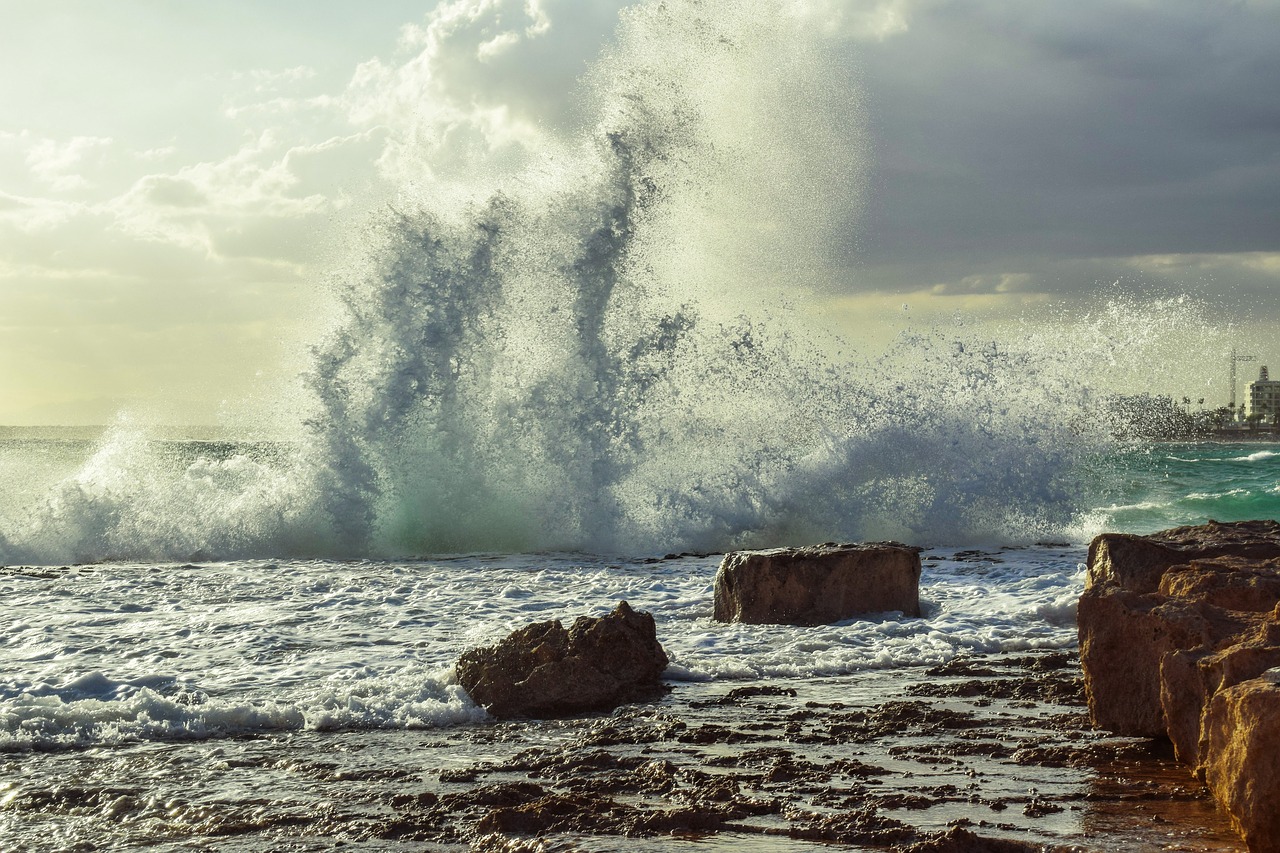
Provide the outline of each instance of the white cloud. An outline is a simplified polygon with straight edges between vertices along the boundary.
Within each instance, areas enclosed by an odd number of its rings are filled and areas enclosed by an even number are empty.
[[[861,41],[883,41],[891,37],[908,31],[910,17],[914,7],[919,5],[919,0],[871,0],[859,3],[850,3],[845,0],[811,0],[800,6],[801,14],[812,20],[816,26],[829,33]]]
[[[284,69],[256,69],[232,73],[231,79],[238,82],[245,81],[250,83],[254,92],[261,94],[275,91],[293,86],[301,82],[313,80],[317,75],[316,70],[310,66],[301,65]]]
[[[357,127],[383,126],[388,132],[387,150],[379,163],[385,174],[396,182],[465,180],[481,170],[500,173],[519,169],[540,152],[556,147],[574,122],[579,92],[578,81],[612,34],[621,0],[584,5],[566,0],[455,0],[441,4],[420,24],[402,28],[399,60],[372,59],[358,67],[344,96],[348,115]]]
[[[0,225],[6,225],[19,235],[37,233],[56,227],[87,207],[83,203],[40,197],[26,197],[0,193]]]
[[[172,243],[213,258],[228,233],[241,237],[263,229],[279,231],[266,223],[275,220],[303,221],[330,214],[349,203],[342,183],[367,184],[372,178],[370,165],[376,149],[376,133],[364,133],[333,137],[314,144],[285,144],[276,133],[268,131],[246,139],[241,149],[224,159],[187,165],[173,172],[143,175],[124,193],[99,208],[113,217],[113,229],[139,240]],[[272,247],[261,245],[264,259]]]
[[[0,215],[3,215],[5,211],[20,210],[29,207],[31,203],[24,199],[0,191]]]
[[[78,136],[68,140],[41,139],[31,144],[26,156],[26,163],[36,177],[56,191],[63,192],[84,188],[90,185],[90,181],[76,170],[88,160],[95,157],[112,144],[113,140],[108,137]]]
[[[158,161],[170,158],[177,153],[177,148],[172,145],[168,145],[149,149],[139,152],[134,155],[138,160],[149,162]]]
[[[1014,273],[1006,272],[993,274],[977,274],[965,276],[958,281],[935,284],[929,291],[934,296],[968,296],[988,294],[995,295],[1017,293],[1030,290],[1035,278],[1031,274],[1020,272]]]

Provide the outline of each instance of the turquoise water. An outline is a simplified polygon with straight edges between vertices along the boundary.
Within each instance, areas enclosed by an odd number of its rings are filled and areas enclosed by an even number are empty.
[[[1097,467],[1098,506],[1086,527],[1119,532],[1147,533],[1175,526],[1204,523],[1210,520],[1227,521],[1280,517],[1280,444],[1257,442],[1232,443],[1177,443],[1146,445],[1118,451],[1101,460]]]
[[[325,535],[326,525],[307,516],[308,495],[293,452],[286,445],[135,440],[127,443],[108,437],[100,440],[0,439],[0,565],[88,563],[106,560],[198,560],[345,556],[344,545]],[[848,531],[835,524],[774,536],[765,545],[799,544],[840,536],[851,539],[897,538],[924,546],[1012,545],[1054,541],[1085,545],[1093,536],[1106,531],[1145,533],[1186,524],[1280,517],[1280,444],[1253,442],[1232,443],[1167,443],[1113,447],[1092,459],[1025,466],[1032,471],[1051,471],[1061,482],[1054,525],[1019,525],[1020,497],[1035,493],[1035,477],[1026,476],[1014,490],[982,476],[999,468],[999,453],[974,457],[971,478],[930,471],[922,455],[914,478],[905,458],[896,481],[912,484],[930,500],[900,501],[885,511],[919,515],[922,525],[886,536],[860,526],[852,513]],[[961,539],[946,535],[957,525],[948,515],[983,501],[991,507],[989,528],[978,526]],[[680,537],[654,536],[631,553],[651,554],[683,549]],[[832,508],[808,499],[794,502],[793,513],[818,517]],[[487,539],[467,550],[510,551]],[[951,477],[946,491],[933,484],[935,476]],[[426,547],[422,553],[444,553],[455,549]],[[891,486],[893,478],[867,481]],[[371,550],[354,556],[379,557]]]

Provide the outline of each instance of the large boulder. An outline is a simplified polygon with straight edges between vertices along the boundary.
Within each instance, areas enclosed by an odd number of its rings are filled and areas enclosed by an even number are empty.
[[[1093,725],[1116,733],[1144,737],[1160,737],[1167,733],[1161,698],[1160,670],[1166,657],[1177,650],[1202,648],[1211,642],[1216,632],[1200,607],[1150,594],[1146,595],[1118,588],[1099,591],[1095,586],[1081,597],[1077,612],[1086,693]]]
[[[1123,734],[1170,738],[1179,759],[1210,787],[1254,852],[1280,853],[1280,826],[1270,816],[1280,811],[1280,752],[1280,689],[1261,677],[1280,664],[1280,524],[1269,520],[1179,528],[1147,537],[1104,533],[1090,547],[1087,585],[1077,612],[1087,700],[1094,725]]]
[[[611,709],[625,703],[656,697],[665,691],[660,678],[669,661],[657,638],[652,615],[632,610],[624,600],[606,617],[579,617],[568,630],[557,620],[534,623],[509,635],[497,645],[470,650],[461,657],[456,668],[457,679],[473,700],[497,718],[522,717],[549,718]]]
[[[1265,520],[1183,527],[1145,536],[1103,533],[1090,546],[1086,589],[1079,603],[1078,618],[1082,662],[1090,711],[1095,725],[1122,734],[1152,737],[1168,733],[1160,673],[1168,657],[1180,651],[1203,655],[1233,644],[1256,626],[1280,599],[1280,523]]]
[[[735,552],[725,556],[716,577],[714,589],[714,616],[717,621],[762,624],[818,625],[840,621],[864,613],[899,611],[914,618],[921,615],[918,596],[921,565],[918,548],[891,543],[824,545],[814,547]]]

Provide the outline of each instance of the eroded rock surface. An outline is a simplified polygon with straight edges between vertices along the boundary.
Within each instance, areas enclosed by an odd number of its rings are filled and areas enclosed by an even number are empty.
[[[680,837],[684,845],[798,850],[809,844],[814,853],[842,844],[889,853],[1076,853],[1086,850],[1210,849],[1224,853],[1243,853],[1207,793],[1145,743],[1087,731],[1082,696],[1067,686],[1078,680],[1079,663],[1071,653],[1051,651],[957,659],[923,672],[917,682],[899,682],[869,673],[833,681],[807,678],[738,684],[689,682],[663,704],[625,708],[606,717],[584,716],[543,725],[511,722],[423,734],[425,752],[461,735],[484,747],[485,760],[411,776],[374,822],[342,824],[345,837],[372,845],[389,838],[493,852],[614,849],[646,847],[646,839]],[[1122,767],[1146,776],[1141,783],[1121,779]]]
[[[1207,783],[1253,852],[1280,853],[1280,745],[1280,688],[1261,676],[1280,664],[1280,524],[1270,520],[1179,528],[1147,537],[1104,533],[1090,547],[1088,583],[1078,611],[1082,663],[1091,718],[1096,726],[1122,734],[1171,739],[1177,757]]]
[[[626,602],[620,602],[615,610],[602,618],[579,617],[568,630],[557,620],[535,623],[515,632],[495,646],[471,650],[462,656],[456,667],[457,679],[473,700],[498,718],[524,717],[547,718],[615,708],[621,704],[662,694],[661,676],[669,661],[657,638],[652,615],[632,610]]]
[[[840,621],[864,613],[899,611],[914,618],[921,615],[918,596],[921,567],[919,549],[896,543],[871,543],[735,552],[726,555],[716,576],[714,591],[714,616],[718,621],[757,624],[819,625]]]
[[[1280,849],[1280,683],[1280,669],[1274,669],[1260,677],[1241,682],[1214,694],[1205,714],[1204,770],[1207,784],[1224,807],[1252,853],[1278,853]]]

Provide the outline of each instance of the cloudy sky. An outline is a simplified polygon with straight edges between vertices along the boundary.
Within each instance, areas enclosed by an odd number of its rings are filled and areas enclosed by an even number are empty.
[[[465,153],[480,148],[498,159],[568,133],[581,116],[575,83],[614,38],[621,0],[380,0],[371,4],[228,0],[215,4],[153,0],[0,0],[0,365],[0,423],[104,423],[122,405],[161,420],[211,423],[278,397],[305,366],[307,343],[325,323],[327,285],[374,210],[409,185],[442,181],[475,161]],[[1280,0],[809,0],[793,0],[817,38],[847,54],[849,75],[839,79],[863,126],[864,197],[834,229],[832,281],[823,298],[834,321],[884,340],[905,323],[961,317],[1000,328],[1041,310],[1082,314],[1119,293],[1134,307],[1189,296],[1199,322],[1232,331],[1195,359],[1224,375],[1221,344],[1232,339],[1264,359],[1280,360],[1280,116]],[[1154,390],[1194,396],[1200,373]]]

